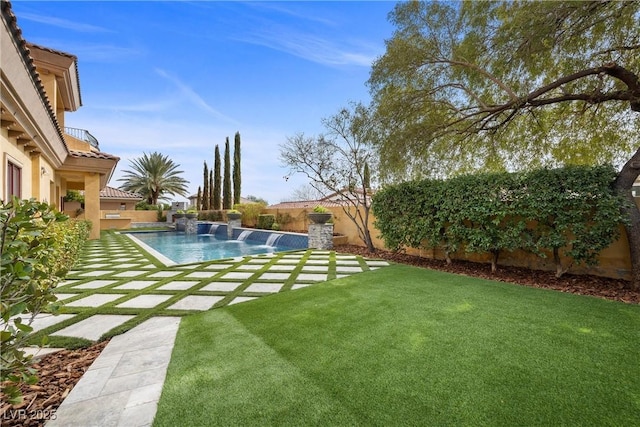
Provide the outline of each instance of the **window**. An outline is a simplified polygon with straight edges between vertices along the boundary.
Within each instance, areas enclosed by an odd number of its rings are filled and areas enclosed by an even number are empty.
[[[22,198],[21,190],[22,186],[22,169],[18,166],[10,161],[7,161],[7,201],[13,196],[20,198]]]

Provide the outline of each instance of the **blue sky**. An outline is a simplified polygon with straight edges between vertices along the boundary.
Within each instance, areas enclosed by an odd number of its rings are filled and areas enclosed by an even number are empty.
[[[372,61],[384,53],[384,42],[391,37],[393,28],[386,18],[396,2],[329,1],[311,2],[127,1],[96,2],[90,1],[17,1],[11,2],[23,35],[28,41],[73,54],[78,57],[83,108],[66,116],[66,126],[88,129],[100,142],[100,150],[119,156],[121,160],[110,185],[117,187],[123,170],[129,168],[129,160],[154,151],[167,155],[179,164],[192,194],[202,184],[203,161],[212,166],[215,144],[223,151],[226,136],[233,143],[234,133],[240,131],[242,143],[242,196],[254,195],[275,203],[290,198],[295,189],[307,182],[302,175],[285,182],[286,171],[279,162],[279,145],[298,132],[313,136],[322,132],[321,119],[336,113],[351,101],[369,102],[370,98],[366,85]]]

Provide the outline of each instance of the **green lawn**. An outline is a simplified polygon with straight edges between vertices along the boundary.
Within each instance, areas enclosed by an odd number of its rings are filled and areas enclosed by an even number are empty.
[[[182,320],[154,426],[265,425],[506,425],[581,425],[640,426],[640,306],[489,281],[398,265],[187,317]]]

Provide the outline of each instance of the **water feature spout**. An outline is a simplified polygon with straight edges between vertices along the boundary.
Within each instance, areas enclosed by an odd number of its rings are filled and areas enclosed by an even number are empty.
[[[245,241],[253,231],[251,230],[245,230],[241,232],[237,239],[239,241]]]
[[[277,243],[277,242],[282,236],[282,234],[278,233],[273,233],[271,234],[270,234],[266,242],[266,245],[269,246],[275,247]]]
[[[210,227],[208,234],[215,234],[216,231],[219,226],[219,224],[212,224]]]

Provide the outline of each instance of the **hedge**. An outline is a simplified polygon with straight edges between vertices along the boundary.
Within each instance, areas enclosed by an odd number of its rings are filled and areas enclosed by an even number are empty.
[[[462,249],[467,252],[491,254],[493,271],[497,268],[501,252],[519,249],[532,252],[542,257],[553,256],[558,278],[574,263],[592,265],[597,262],[597,254],[619,237],[619,225],[627,220],[620,211],[621,204],[627,202],[611,188],[617,172],[610,166],[572,166],[559,169],[540,169],[528,172],[467,175],[445,180],[426,180],[407,182],[387,187],[375,194],[372,203],[372,209],[376,219],[375,223],[387,247],[396,250],[406,247],[415,248],[435,248],[443,250],[448,262],[452,253]],[[569,258],[569,265],[562,265],[562,256]]]
[[[32,329],[30,324],[35,315],[46,309],[56,309],[52,305],[57,299],[54,293],[54,288],[76,261],[80,250],[89,235],[91,223],[86,221],[68,220],[67,216],[55,211],[50,205],[33,200],[21,200],[14,198],[9,202],[0,202],[1,263],[0,268],[0,314],[2,318],[1,347],[2,366],[0,372],[0,381],[3,381],[2,392],[8,401],[13,402],[20,400],[20,393],[17,384],[24,382],[32,383],[37,379],[29,367],[31,359],[21,349],[25,344]]]

